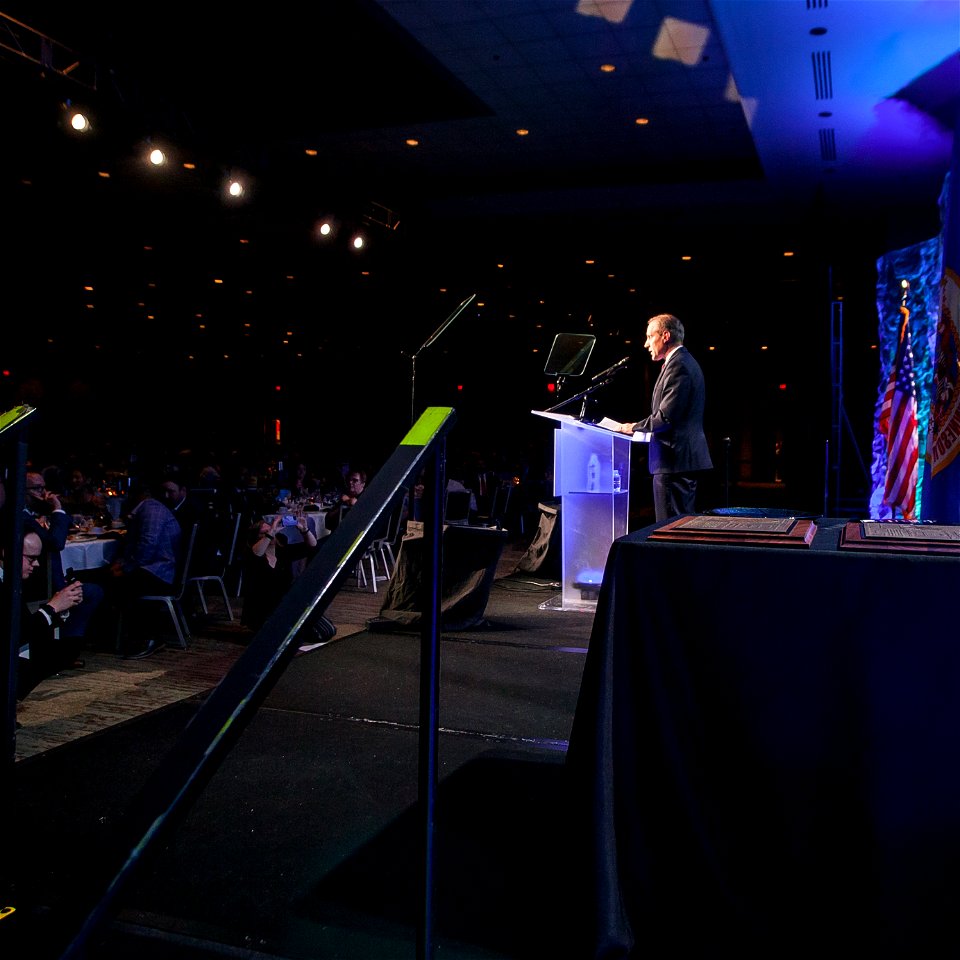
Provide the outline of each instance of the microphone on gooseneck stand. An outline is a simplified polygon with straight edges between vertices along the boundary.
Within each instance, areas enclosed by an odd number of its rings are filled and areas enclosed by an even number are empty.
[[[627,365],[630,360],[629,355],[592,377],[592,382],[603,378],[617,371]]]

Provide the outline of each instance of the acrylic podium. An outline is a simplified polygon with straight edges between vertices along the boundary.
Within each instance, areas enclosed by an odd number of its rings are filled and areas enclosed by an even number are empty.
[[[627,534],[629,511],[630,443],[649,441],[649,434],[635,434],[633,438],[594,425],[565,414],[533,410],[533,414],[555,421],[558,425],[554,442],[554,496],[561,498],[561,596],[545,605],[566,610],[595,610],[608,552],[614,540]]]

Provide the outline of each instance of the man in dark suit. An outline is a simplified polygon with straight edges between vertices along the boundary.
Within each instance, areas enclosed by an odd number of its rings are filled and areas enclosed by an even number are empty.
[[[64,626],[83,600],[83,585],[75,581],[57,591],[31,614],[24,600],[22,611],[17,663],[17,701],[21,700],[43,680],[69,665],[69,655],[62,650],[63,642],[57,638],[56,631]],[[21,556],[21,578],[25,583],[39,566],[44,547],[37,533],[27,532],[23,536]],[[0,555],[0,582],[3,582],[4,562]]]
[[[191,497],[182,475],[176,472],[166,473],[161,485],[158,496],[172,512],[181,529],[183,544],[187,543],[194,525],[198,525],[190,571],[195,575],[217,574],[223,570],[224,560],[218,556],[218,519],[213,503],[206,500]]]
[[[703,427],[705,384],[700,366],[683,345],[684,327],[679,319],[667,313],[651,317],[647,324],[645,346],[654,361],[662,361],[663,365],[653,390],[650,415],[641,421],[621,424],[623,433],[648,432],[652,434],[648,454],[648,465],[653,478],[655,517],[657,521],[695,512],[695,498],[698,474],[713,467]]]
[[[61,553],[66,543],[72,520],[62,507],[59,496],[46,488],[43,474],[30,468],[25,475],[24,532],[36,534],[43,546],[44,564],[49,565],[49,583],[46,576],[35,578],[25,589],[26,600],[31,601],[42,599],[48,590],[60,591],[67,585],[68,579],[63,568]],[[84,664],[80,656],[92,620],[104,599],[104,590],[98,583],[87,582],[82,601],[68,622],[60,627],[60,637],[65,640],[60,649],[73,651],[68,661],[81,668]]]

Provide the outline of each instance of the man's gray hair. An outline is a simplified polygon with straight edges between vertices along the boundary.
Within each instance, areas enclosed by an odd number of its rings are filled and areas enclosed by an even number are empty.
[[[657,323],[660,332],[667,331],[671,332],[671,340],[678,344],[682,344],[684,340],[684,328],[682,322],[676,317],[670,314],[661,314],[650,318],[649,323]]]

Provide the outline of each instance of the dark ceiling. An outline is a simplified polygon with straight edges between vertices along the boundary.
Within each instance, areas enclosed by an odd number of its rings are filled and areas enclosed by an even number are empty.
[[[55,340],[76,356],[178,358],[171,345],[203,361],[207,378],[235,392],[252,370],[270,368],[283,383],[299,378],[284,352],[295,341],[302,361],[320,354],[333,398],[344,395],[340,374],[363,362],[364,380],[392,384],[393,408],[409,410],[409,357],[464,296],[476,292],[484,310],[463,315],[463,342],[441,344],[445,365],[488,372],[523,355],[540,387],[543,353],[559,330],[590,328],[599,335],[598,364],[632,349],[636,320],[664,308],[696,318],[700,331],[738,355],[738,324],[770,326],[787,377],[798,323],[825,311],[840,282],[861,283],[861,330],[871,327],[869,268],[879,254],[939,232],[938,198],[949,162],[957,97],[960,5],[949,0],[339,0],[241,15],[215,15],[205,8],[172,15],[118,3],[0,6],[0,95],[10,118],[0,170],[9,218],[5,262],[19,299],[20,352],[32,356]],[[322,215],[369,234],[366,265],[341,247],[321,255],[313,230]],[[70,137],[59,122],[64,101],[89,109],[95,129],[88,138]],[[167,147],[173,162],[160,176],[145,169],[138,152],[148,138]],[[225,204],[220,184],[231,172],[250,178],[243,204]],[[243,368],[229,376],[213,368],[228,355]],[[94,297],[77,295],[80,283],[95,286]],[[434,389],[425,368],[424,400]]]
[[[579,0],[341,0],[298,7],[294,13],[234,17],[203,11],[175,17],[145,13],[129,4],[59,5],[21,11],[21,23],[51,38],[48,69],[38,70],[29,58],[43,59],[36,36],[7,22],[7,48],[21,48],[27,57],[6,56],[17,101],[38,112],[29,92],[90,105],[112,165],[149,135],[200,167],[194,183],[236,168],[254,177],[262,215],[296,196],[309,203],[371,200],[401,219],[637,214],[691,226],[736,214],[766,223],[802,220],[816,203],[823,218],[883,215],[891,231],[909,229],[930,215],[948,160],[951,129],[942,125],[944,101],[956,102],[959,6],[950,0]],[[921,97],[904,120],[905,90]]]

